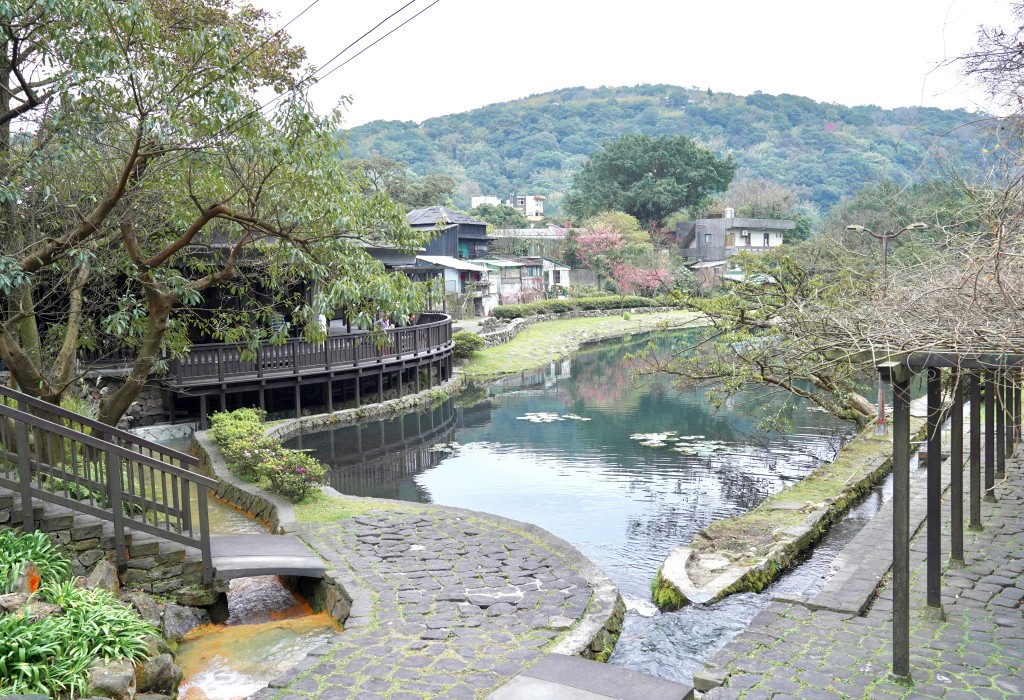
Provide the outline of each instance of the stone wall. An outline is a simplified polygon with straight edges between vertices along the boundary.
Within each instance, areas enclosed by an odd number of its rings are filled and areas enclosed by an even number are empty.
[[[168,594],[185,587],[201,585],[202,581],[202,562],[186,558],[185,548],[175,543],[164,543],[149,537],[126,532],[129,559],[127,569],[119,574],[121,585],[155,594]],[[33,515],[39,529],[47,533],[54,542],[71,559],[74,575],[87,576],[100,560],[115,561],[115,549],[112,525],[94,517],[77,514],[65,508],[48,504],[44,507],[36,504]],[[0,529],[20,527],[24,521],[19,499],[10,491],[0,490]]]
[[[479,335],[484,341],[486,348],[507,343],[528,326],[535,323],[558,320],[591,317],[615,316],[627,312],[631,314],[661,313],[681,310],[676,307],[642,307],[610,311],[606,310],[578,310],[555,314],[534,315],[515,319],[507,323],[503,324],[500,320],[491,318],[484,321],[484,331]]]
[[[160,423],[166,420],[162,394],[157,386],[146,386],[142,390],[136,400],[129,408],[116,426],[122,429],[128,429]],[[104,397],[117,390],[123,382],[120,378],[101,375],[91,375],[84,378],[78,394],[83,398],[91,399],[97,403]]]

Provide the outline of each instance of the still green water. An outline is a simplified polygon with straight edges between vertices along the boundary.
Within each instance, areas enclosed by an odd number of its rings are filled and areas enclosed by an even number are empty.
[[[738,396],[716,413],[701,390],[677,392],[665,376],[641,382],[632,379],[624,355],[643,347],[648,338],[603,345],[490,389],[486,398],[470,407],[450,403],[387,420],[302,436],[287,445],[310,450],[332,466],[331,485],[342,493],[425,502],[476,509],[539,525],[576,546],[618,584],[625,598],[641,605],[650,598],[648,586],[670,548],[687,541],[710,520],[745,512],[788,483],[802,477],[823,459],[830,459],[851,433],[850,425],[796,402],[785,410],[794,428],[789,435],[759,433],[757,421],[783,405],[764,391]],[[693,341],[693,331],[663,333],[654,339],[664,349]],[[638,434],[667,433],[662,445],[644,445]]]

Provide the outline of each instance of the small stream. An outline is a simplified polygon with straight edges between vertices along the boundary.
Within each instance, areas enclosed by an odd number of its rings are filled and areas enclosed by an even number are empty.
[[[330,639],[341,629],[336,620],[327,613],[315,614],[273,575],[231,580],[228,594],[229,618],[225,624],[201,626],[179,644],[175,663],[184,670],[185,680],[179,688],[179,700],[232,700],[244,698],[262,688],[303,659],[309,650]],[[266,533],[264,525],[216,498],[209,498],[210,531],[214,534]],[[175,449],[188,450],[188,438],[162,443]]]

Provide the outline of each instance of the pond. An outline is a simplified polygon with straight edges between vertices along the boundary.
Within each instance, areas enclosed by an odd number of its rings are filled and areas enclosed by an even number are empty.
[[[301,436],[287,446],[308,449],[332,466],[331,485],[341,493],[435,503],[479,510],[539,525],[576,546],[618,585],[629,609],[626,631],[611,661],[686,681],[699,660],[741,628],[761,604],[752,604],[724,617],[659,615],[650,603],[649,585],[668,552],[713,520],[745,512],[827,459],[852,435],[852,426],[805,404],[786,405],[763,391],[737,396],[715,413],[702,390],[676,391],[666,376],[635,382],[623,356],[644,346],[651,337],[604,344],[482,392],[463,394],[458,401],[396,418]],[[792,424],[789,434],[761,433],[756,426],[763,417],[780,408]],[[693,341],[693,331],[662,333],[652,339],[664,349]],[[703,626],[701,632],[685,629],[692,624]]]

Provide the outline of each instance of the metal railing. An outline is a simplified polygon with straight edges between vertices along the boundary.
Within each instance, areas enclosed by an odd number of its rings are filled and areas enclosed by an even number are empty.
[[[0,484],[20,492],[25,531],[37,529],[32,509],[36,501],[50,502],[112,523],[118,567],[127,566],[126,529],[143,532],[199,550],[202,561],[204,583],[213,580],[207,505],[208,489],[218,486],[215,480],[191,471],[199,466],[198,459],[0,385]]]

